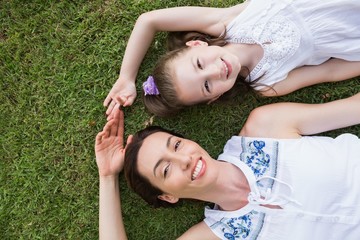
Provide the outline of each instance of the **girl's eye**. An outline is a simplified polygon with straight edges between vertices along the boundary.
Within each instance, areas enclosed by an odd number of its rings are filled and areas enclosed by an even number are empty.
[[[178,148],[181,142],[182,141],[177,141],[175,144],[175,148],[174,146],[175,150],[176,152]]]
[[[210,90],[208,81],[207,82],[206,80],[204,84],[206,91],[210,93]]]
[[[203,68],[198,58],[197,60],[197,67],[202,70]]]
[[[166,177],[169,170],[169,168],[170,164],[168,164],[164,170],[164,174],[163,172],[164,176],[165,177]]]

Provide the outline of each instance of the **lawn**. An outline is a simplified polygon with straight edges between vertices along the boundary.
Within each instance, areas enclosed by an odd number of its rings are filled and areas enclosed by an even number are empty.
[[[137,17],[143,12],[155,9],[179,5],[230,6],[239,1],[195,1],[185,0],[159,1],[155,0],[55,1],[36,0],[32,1],[2,0],[0,4],[0,79],[1,83],[0,108],[1,112],[0,127],[1,156],[0,163],[0,239],[98,239],[98,177],[93,148],[94,138],[106,121],[102,103],[117,77],[127,41]],[[350,96],[360,91],[359,78],[332,84],[324,84],[304,89],[280,98],[262,98],[252,95],[237,99],[226,105],[217,104],[194,107],[170,119],[153,118],[153,124],[176,130],[199,143],[215,157],[220,153],[225,142],[232,135],[238,133],[251,109],[268,103],[286,101],[320,103]],[[173,239],[203,218],[203,203],[195,202],[185,203],[175,209],[152,209],[128,189],[122,175],[120,180],[124,219],[128,235],[130,240],[151,239]],[[126,121],[126,135],[143,128],[152,118],[145,110],[139,96],[134,105],[125,109]],[[141,67],[138,77],[138,93],[142,82],[148,76],[157,57],[163,52],[164,34],[159,34]],[[344,131],[360,135],[360,125],[323,134],[334,137]]]

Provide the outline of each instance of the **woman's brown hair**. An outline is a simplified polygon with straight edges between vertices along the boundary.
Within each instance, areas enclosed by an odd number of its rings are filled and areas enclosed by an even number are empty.
[[[167,207],[177,205],[169,203],[158,198],[159,195],[163,194],[163,191],[156,187],[152,185],[148,179],[140,174],[138,168],[138,159],[139,151],[145,139],[149,136],[155,133],[159,132],[163,132],[168,133],[175,136],[182,137],[181,135],[176,133],[157,126],[150,126],[136,133],[133,137],[132,142],[127,145],[125,153],[124,168],[124,174],[130,188],[141,197],[149,204],[155,207]]]

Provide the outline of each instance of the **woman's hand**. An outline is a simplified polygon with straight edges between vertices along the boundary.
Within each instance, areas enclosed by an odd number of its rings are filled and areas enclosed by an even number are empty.
[[[132,105],[135,99],[137,94],[136,91],[135,81],[130,81],[124,80],[119,78],[113,86],[109,93],[104,101],[103,105],[108,108],[107,109],[106,114],[111,115],[115,108],[115,104],[119,104],[124,107]]]
[[[102,131],[96,135],[95,149],[96,159],[100,177],[112,176],[117,175],[123,169],[125,149],[124,144],[124,115],[123,111],[119,109],[120,105],[116,104],[113,111],[111,115],[111,120],[107,122]],[[127,143],[130,143],[132,136],[128,136]]]

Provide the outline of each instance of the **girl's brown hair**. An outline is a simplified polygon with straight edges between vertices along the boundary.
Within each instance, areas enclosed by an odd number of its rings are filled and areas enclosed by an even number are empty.
[[[193,40],[200,40],[208,43],[208,45],[224,46],[228,43],[225,38],[226,32],[219,37],[215,37],[198,32],[169,32],[168,37],[167,46],[168,52],[160,58],[155,67],[152,75],[154,78],[155,83],[160,93],[159,95],[143,95],[144,103],[148,111],[158,116],[165,117],[171,116],[187,106],[179,101],[173,84],[171,72],[169,67],[169,63],[182,53],[183,53],[190,48],[186,46],[186,42]],[[247,81],[239,74],[233,87],[221,96],[218,101],[227,101],[239,95],[244,95],[253,89],[255,82]],[[246,68],[248,72],[250,71]]]

